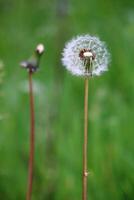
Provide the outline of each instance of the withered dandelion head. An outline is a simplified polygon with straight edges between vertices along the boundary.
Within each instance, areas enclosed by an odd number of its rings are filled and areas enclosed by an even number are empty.
[[[110,56],[107,50],[106,46],[104,42],[100,41],[100,39],[96,37],[88,35],[83,35],[81,36],[76,36],[78,37],[72,39],[71,41],[67,43],[63,51],[63,55],[62,60],[63,65],[74,75],[81,76],[88,76],[86,77],[94,76],[98,76],[102,74],[103,72],[108,70],[109,56],[110,58]]]
[[[43,44],[38,44],[34,52],[30,57],[29,59],[22,62],[21,63],[21,67],[25,68],[30,72],[36,72],[39,67],[40,61],[40,59],[45,49]]]

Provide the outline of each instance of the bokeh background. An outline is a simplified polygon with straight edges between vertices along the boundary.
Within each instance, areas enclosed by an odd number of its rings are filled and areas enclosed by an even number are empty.
[[[95,0],[91,1],[87,0],[18,0],[0,0],[0,200],[24,200],[26,190],[28,157],[29,147],[29,107],[28,84],[28,75],[26,71],[20,68],[19,63],[30,55],[37,44],[41,42],[45,45],[46,51],[42,59],[41,67],[38,73],[34,75],[34,88],[36,119],[36,138],[35,169],[33,191],[33,200],[80,200],[82,191],[81,186],[82,155],[83,133],[83,114],[84,80],[80,78],[74,77],[65,70],[61,63],[61,53],[66,41],[76,35],[88,33],[99,37],[106,42],[112,58],[109,71],[102,76],[89,81],[89,126],[88,149],[88,163],[90,174],[88,184],[88,198],[92,200],[134,200],[134,65],[134,1],[130,0]]]

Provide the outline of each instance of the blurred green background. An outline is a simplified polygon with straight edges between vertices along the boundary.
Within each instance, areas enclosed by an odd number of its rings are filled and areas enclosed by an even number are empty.
[[[0,200],[24,200],[26,190],[28,157],[29,147],[29,116],[28,75],[26,71],[20,68],[19,63],[30,55],[37,44],[41,42],[45,45],[46,51],[42,59],[41,67],[38,73],[34,75],[34,88],[36,119],[36,138],[35,169],[33,191],[33,200],[81,200],[81,184],[82,156],[83,132],[83,112],[84,80],[80,78],[74,77],[65,70],[61,63],[61,53],[66,41],[77,35],[87,33],[98,36],[106,42],[112,58],[109,71],[102,76],[97,78],[93,78],[89,83],[89,126],[88,149],[88,162],[89,170],[91,174],[88,179],[88,199],[95,200],[134,200],[134,84],[134,58],[133,54],[134,46],[134,1],[130,0],[82,0],[4,0],[0,0]]]

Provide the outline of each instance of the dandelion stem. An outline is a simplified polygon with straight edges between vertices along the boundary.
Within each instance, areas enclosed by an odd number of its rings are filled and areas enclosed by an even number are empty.
[[[35,132],[35,128],[34,111],[34,103],[33,92],[32,77],[32,73],[33,72],[29,71],[29,89],[30,105],[30,143],[29,158],[29,162],[28,179],[27,192],[26,196],[26,200],[31,200],[32,193],[33,177],[33,171],[34,155],[34,144]]]
[[[83,185],[82,200],[87,200],[87,179],[88,175],[87,166],[87,149],[88,133],[88,78],[85,78],[85,90],[84,105],[84,135],[83,150]]]

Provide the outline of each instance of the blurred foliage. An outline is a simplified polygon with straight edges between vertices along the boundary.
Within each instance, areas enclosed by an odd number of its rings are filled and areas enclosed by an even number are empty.
[[[81,199],[81,182],[83,130],[83,80],[72,76],[63,68],[60,60],[63,47],[65,42],[73,36],[80,34],[87,33],[98,36],[107,43],[112,56],[112,60],[109,72],[100,77],[92,79],[89,83],[89,139],[88,143],[89,169],[91,173],[88,184],[89,190],[89,199],[96,200],[132,200],[134,195],[134,131],[134,125],[133,121],[134,117],[134,84],[133,77],[134,69],[133,65],[134,61],[133,50],[134,22],[134,1],[130,0],[96,0],[92,1],[86,0],[82,1],[78,0],[37,0],[0,0],[0,58],[3,62],[5,67],[5,75],[4,82],[0,88],[2,95],[0,95],[0,114],[6,116],[0,120],[0,199],[7,200],[20,200],[25,199],[27,176],[28,155],[29,145],[29,104],[27,76],[27,72],[19,67],[19,63],[31,53],[37,44],[41,42],[45,44],[46,52],[42,60],[40,71],[34,75],[35,100],[36,118],[36,147],[35,170],[33,194],[33,200],[76,200]]]

